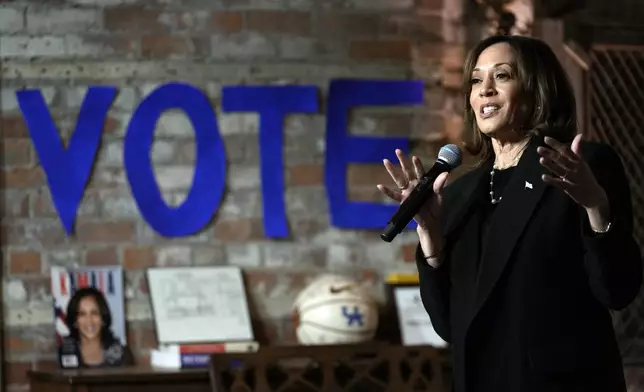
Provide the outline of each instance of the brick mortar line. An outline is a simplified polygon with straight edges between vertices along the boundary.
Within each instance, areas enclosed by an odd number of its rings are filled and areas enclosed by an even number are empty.
[[[38,63],[4,60],[0,77],[7,80],[20,79],[59,79],[83,77],[97,79],[111,79],[138,78],[147,79],[158,78],[175,79],[187,77],[193,80],[197,79],[220,78],[246,76],[263,77],[287,77],[295,78],[308,77],[321,78],[361,76],[366,77],[370,76],[377,77],[385,76],[392,77],[407,78],[411,76],[411,64],[400,65],[384,64],[375,66],[371,63],[367,64],[337,64],[333,63],[318,65],[300,63],[278,62],[268,64],[254,65],[244,62],[223,64],[188,61],[120,61],[108,62],[97,60],[70,63],[68,58],[58,61],[51,61]],[[43,68],[51,68],[44,72]]]

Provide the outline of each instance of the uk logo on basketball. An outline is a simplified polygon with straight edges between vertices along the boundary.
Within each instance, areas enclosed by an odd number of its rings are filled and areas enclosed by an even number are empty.
[[[378,323],[378,306],[369,289],[360,285],[356,280],[340,275],[321,275],[308,284],[298,295],[295,301],[294,310],[296,316],[296,334],[298,342],[305,345],[320,344],[353,344],[371,340],[375,335]]]
[[[353,307],[352,311],[350,311],[348,306],[342,306],[342,315],[346,319],[348,327],[355,324],[360,327],[364,326],[363,317],[364,319],[364,314],[360,312],[358,306]]]

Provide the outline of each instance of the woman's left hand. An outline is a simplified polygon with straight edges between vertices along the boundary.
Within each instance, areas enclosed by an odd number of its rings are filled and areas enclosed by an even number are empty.
[[[573,200],[588,210],[600,207],[607,204],[607,196],[604,190],[597,181],[589,166],[581,156],[580,149],[582,135],[578,134],[574,139],[570,147],[550,137],[545,137],[545,143],[551,148],[538,146],[537,152],[541,155],[540,164],[550,171],[552,174],[544,174],[542,178],[544,182],[560,188],[566,192]]]

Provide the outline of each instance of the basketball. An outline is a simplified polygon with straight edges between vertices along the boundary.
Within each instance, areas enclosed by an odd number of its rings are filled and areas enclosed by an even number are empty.
[[[295,301],[294,306],[295,329],[298,342],[304,345],[329,344],[348,344],[364,342],[373,339],[378,325],[378,305],[368,290],[355,281],[347,277],[336,275],[323,275],[312,282],[300,292]]]

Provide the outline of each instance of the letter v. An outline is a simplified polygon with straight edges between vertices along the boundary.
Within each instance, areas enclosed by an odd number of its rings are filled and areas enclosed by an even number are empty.
[[[88,88],[79,113],[75,129],[69,141],[67,149],[65,149],[50,113],[40,91],[36,90],[24,90],[16,92],[17,99],[37,154],[46,176],[53,202],[67,235],[72,234],[77,211],[83,196],[91,172],[98,147],[100,143],[103,125],[110,107],[116,95],[116,88],[104,86],[93,86]]]

